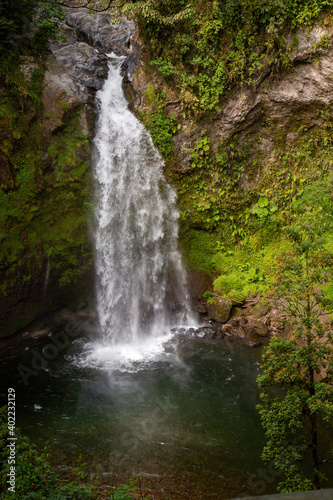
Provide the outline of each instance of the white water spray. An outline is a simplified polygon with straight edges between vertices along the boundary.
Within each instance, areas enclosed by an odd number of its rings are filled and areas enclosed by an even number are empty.
[[[128,109],[128,105],[123,94],[120,70],[123,58],[113,57],[110,63],[109,76],[98,96],[100,111],[95,142],[96,215],[97,222],[96,241],[97,297],[98,312],[103,338],[111,346],[125,346],[144,345],[169,330],[170,326],[188,321],[189,308],[186,293],[185,278],[177,245],[178,227],[178,215],[175,192],[166,182],[162,172],[163,162],[145,128]]]

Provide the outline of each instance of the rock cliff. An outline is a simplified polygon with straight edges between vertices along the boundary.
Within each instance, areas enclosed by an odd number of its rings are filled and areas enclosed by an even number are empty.
[[[196,143],[206,129],[211,139],[213,149],[216,150],[221,141],[226,142],[236,133],[239,142],[247,135],[259,132],[263,134],[259,148],[268,159],[272,158],[274,148],[272,130],[266,135],[264,119],[268,117],[276,123],[276,129],[285,134],[286,143],[290,144],[297,138],[297,134],[290,133],[290,128],[295,121],[306,123],[308,127],[318,126],[322,123],[318,118],[318,114],[323,108],[333,105],[333,49],[332,45],[333,35],[333,28],[318,24],[310,30],[305,29],[298,32],[290,43],[288,67],[284,69],[271,66],[257,75],[257,79],[252,84],[234,88],[221,102],[219,111],[206,119],[184,118],[180,100],[175,89],[170,87],[166,105],[169,113],[175,113],[181,126],[179,131],[174,137],[175,153],[179,162],[178,166],[186,172],[191,160],[190,154],[195,147]],[[156,90],[165,84],[160,74],[149,65],[147,55],[143,55],[133,77],[133,81],[139,95],[135,103],[139,111],[151,108],[145,92],[151,82]]]

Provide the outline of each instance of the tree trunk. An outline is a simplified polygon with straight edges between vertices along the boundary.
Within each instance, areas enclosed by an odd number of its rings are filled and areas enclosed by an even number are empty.
[[[315,414],[310,414],[311,431],[312,439],[312,451],[313,473],[313,479],[314,485],[316,489],[320,489],[319,468],[318,446],[317,423],[317,419]],[[310,395],[313,396],[315,395],[314,380],[314,371],[310,366],[309,370],[310,384]]]

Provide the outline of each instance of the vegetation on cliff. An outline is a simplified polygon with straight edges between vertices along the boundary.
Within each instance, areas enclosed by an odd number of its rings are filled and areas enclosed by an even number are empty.
[[[169,82],[176,86],[181,100],[186,107],[193,111],[219,110],[220,98],[226,95],[233,85],[251,84],[261,77],[264,71],[277,72],[282,67],[287,67],[291,65],[289,53],[298,42],[293,31],[300,27],[310,27],[319,15],[326,12],[333,4],[331,0],[290,0],[283,2],[276,0],[243,0],[211,1],[208,8],[206,0],[186,1],[145,0],[137,2],[125,2],[124,12],[134,14],[150,53],[151,62]],[[290,38],[284,37],[288,33]]]
[[[291,71],[294,64],[292,55],[298,45],[300,28],[308,37],[315,22],[320,22],[322,26],[330,26],[332,3],[311,0],[280,2],[274,0],[251,2],[246,0],[222,2],[214,1],[207,10],[207,2],[167,2],[154,0],[145,2],[126,2],[125,11],[134,14],[147,48],[150,67],[155,68],[155,84],[144,92],[145,105],[140,115],[167,161],[167,172],[177,187],[181,216],[181,242],[191,266],[217,277],[215,284],[215,292],[241,301],[251,292],[267,293],[272,283],[272,266],[276,256],[291,245],[280,230],[306,207],[311,210],[315,191],[317,200],[327,196],[332,180],[332,119],[330,107],[318,104],[316,111],[279,123],[279,119],[264,114],[250,127],[248,133],[241,131],[217,142],[214,126],[218,127],[221,108],[237,89],[251,88],[254,95],[259,84],[264,81],[268,88],[284,72]],[[321,48],[328,48],[331,42],[326,33],[312,46],[313,54]],[[188,151],[188,166],[179,165],[183,151]],[[262,145],[263,141],[271,143],[266,153]],[[175,136],[177,148],[173,147],[171,136]],[[332,238],[327,234],[327,244],[332,245]],[[191,143],[192,150],[188,150],[187,142]],[[177,141],[179,131],[182,138]]]
[[[64,15],[60,2],[50,2],[43,0],[19,0],[15,2],[8,0],[2,0],[0,4],[0,46],[2,49],[2,63],[12,55],[26,52],[29,48],[39,52],[44,49],[49,40],[55,37],[58,31],[58,20],[63,19]],[[34,26],[31,24],[34,18]]]

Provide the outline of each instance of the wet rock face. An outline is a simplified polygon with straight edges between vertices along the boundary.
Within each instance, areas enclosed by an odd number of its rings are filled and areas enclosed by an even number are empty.
[[[289,326],[285,323],[286,315],[281,309],[275,309],[270,303],[262,302],[257,298],[253,299],[249,299],[240,307],[231,306],[231,303],[225,298],[215,298],[211,303],[207,303],[207,315],[203,312],[203,318],[204,322],[208,321],[209,325],[198,329],[196,334],[201,333],[204,338],[209,339],[229,338],[242,343],[251,347],[255,347],[268,344],[269,338],[275,335],[281,335],[286,336],[289,332]]]
[[[44,110],[44,126],[48,132],[52,132],[63,125],[63,120],[69,112],[81,106],[94,107],[95,103],[95,92],[101,89],[108,73],[108,58],[106,54],[112,52],[119,56],[124,56],[123,73],[127,84],[131,83],[128,75],[133,72],[140,54],[140,47],[136,38],[134,42],[135,26],[133,22],[123,18],[119,24],[112,25],[112,15],[105,13],[89,15],[87,11],[69,11],[65,21],[60,29],[66,41],[52,42],[49,47],[50,53],[47,59],[42,99]],[[29,72],[34,63],[30,61],[22,61],[25,73]],[[90,114],[89,128],[93,130],[94,117]],[[87,114],[84,109],[83,114]]]
[[[302,120],[310,126],[316,125],[319,111],[325,106],[333,106],[333,46],[331,42],[333,35],[333,27],[316,25],[309,32],[308,28],[297,32],[298,46],[294,47],[292,40],[285,40],[290,46],[289,58],[293,68],[285,70],[269,67],[259,75],[252,85],[244,85],[231,92],[222,102],[214,120],[204,119],[197,123],[191,118],[182,118],[182,109],[175,95],[175,103],[167,108],[175,114],[181,126],[181,131],[174,136],[175,152],[178,159],[181,171],[185,173],[190,171],[191,154],[205,129],[210,137],[213,152],[217,150],[221,141],[228,141],[234,134],[238,134],[237,139],[240,144],[251,134],[256,133],[262,134],[258,151],[267,158],[267,163],[274,162],[274,142],[271,135],[266,133],[263,124],[263,118],[268,117],[278,123],[277,128],[281,132],[289,130],[295,118]],[[134,76],[134,81],[138,89],[144,89],[153,79],[145,70],[144,65],[140,63]],[[290,144],[297,140],[297,133],[291,129],[285,141]],[[136,104],[140,110],[147,105],[143,92]],[[323,41],[325,36],[328,41],[325,45]]]
[[[267,344],[269,335],[269,331],[267,327],[263,321],[255,319],[251,316],[242,316],[229,320],[227,324],[222,325],[221,329],[224,335],[226,335],[229,337],[240,340],[247,345],[251,347],[255,347]]]
[[[298,41],[298,46],[290,51],[290,60],[294,65],[293,71],[286,71],[280,74],[278,79],[272,78],[271,69],[261,77],[260,81],[254,86],[249,87],[245,86],[227,101],[221,109],[220,116],[217,122],[218,133],[220,138],[227,139],[231,134],[246,129],[259,119],[262,114],[281,120],[281,124],[287,124],[295,113],[307,114],[308,118],[315,116],[321,104],[329,105],[333,103],[333,70],[332,47],[320,46],[324,35],[331,39],[333,33],[333,29],[316,26],[309,33],[305,30],[299,31],[297,35]]]
[[[98,14],[90,15],[86,12],[79,11],[69,12],[61,31],[67,37],[65,42],[50,43],[50,55],[47,59],[42,101],[44,106],[44,123],[47,130],[52,132],[62,125],[64,116],[69,111],[83,105],[94,105],[95,92],[101,89],[108,73],[108,58],[106,54],[112,52],[119,56],[126,56],[125,62],[126,73],[133,71],[138,55],[137,45],[134,56],[132,52],[132,45],[131,41],[135,32],[135,24],[123,18],[119,24],[112,25],[112,16],[108,14]]]
[[[66,71],[80,87],[83,98],[86,98],[86,89],[100,90],[107,75],[108,69],[107,56],[102,53],[98,53],[93,47],[84,42],[77,42],[73,45],[65,46],[53,51],[53,54],[59,64],[63,65]]]
[[[66,20],[67,25],[74,29],[79,39],[84,41],[93,47],[98,49],[106,53],[114,53],[118,56],[125,55],[130,51],[131,45],[131,41],[135,31],[135,26],[133,22],[122,18],[119,24],[112,25],[112,14],[105,13],[89,15],[85,12],[70,12]]]
[[[42,101],[44,109],[43,124],[47,132],[52,132],[63,125],[63,120],[65,115],[68,110],[72,110],[82,105],[84,102],[79,86],[69,74],[64,71],[64,68],[55,57],[50,56],[47,61],[47,69],[44,78],[44,88],[42,96]]]

